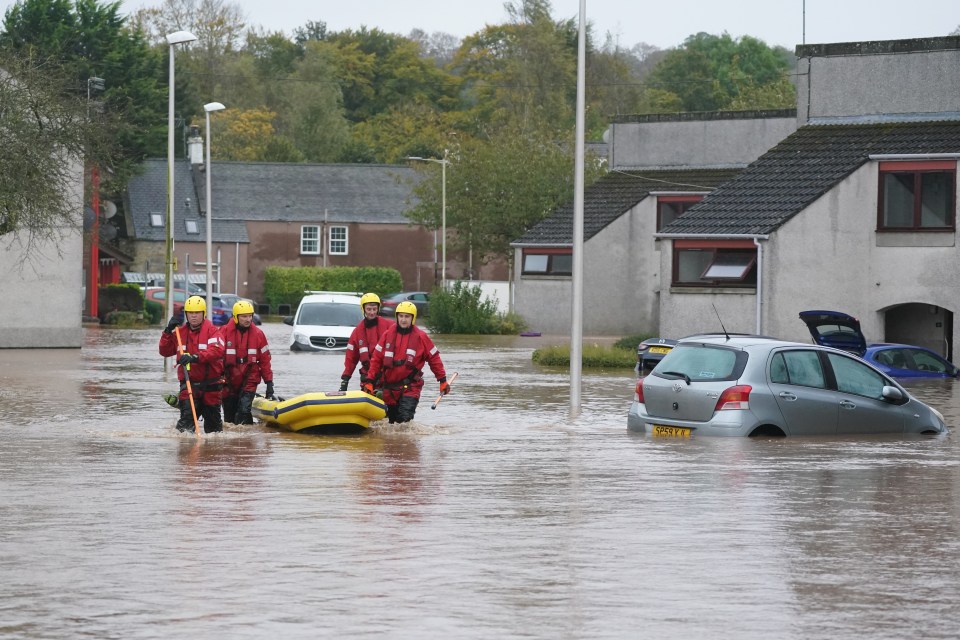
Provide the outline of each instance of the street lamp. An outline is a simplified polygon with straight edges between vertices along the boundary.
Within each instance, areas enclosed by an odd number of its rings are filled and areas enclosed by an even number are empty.
[[[204,105],[206,124],[206,147],[205,151],[206,197],[206,304],[208,309],[212,309],[212,204],[211,187],[212,177],[211,152],[210,113],[225,109],[225,105],[218,102],[212,102]]]
[[[168,171],[166,226],[166,265],[165,288],[165,317],[171,317],[173,308],[173,284],[174,262],[173,257],[174,241],[174,135],[175,73],[175,46],[197,40],[196,36],[186,31],[178,31],[166,35],[169,49],[168,123],[167,167]],[[165,358],[165,369],[168,363]]]
[[[448,150],[444,149],[443,159],[408,156],[404,159],[410,160],[436,163],[442,165],[442,193],[441,222],[443,243],[442,248],[441,285],[443,289],[446,290],[446,242],[447,238],[446,231],[446,168],[449,163],[448,156]]]

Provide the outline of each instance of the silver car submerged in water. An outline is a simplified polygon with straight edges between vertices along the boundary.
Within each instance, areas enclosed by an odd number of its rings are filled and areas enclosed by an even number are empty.
[[[693,435],[726,436],[776,436],[857,434],[933,434],[946,432],[942,414],[917,399],[892,379],[850,353],[828,347],[788,342],[760,336],[732,336],[714,334],[688,337],[680,341],[646,377],[638,379],[635,398],[628,415],[628,429],[658,436],[689,437]]]

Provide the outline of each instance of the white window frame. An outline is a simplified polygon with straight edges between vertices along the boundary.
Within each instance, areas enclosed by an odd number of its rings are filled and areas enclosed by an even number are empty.
[[[320,225],[302,225],[300,232],[300,255],[320,255],[320,244],[319,239],[320,229]]]
[[[157,213],[150,213],[150,227],[161,227],[165,226],[164,221],[163,214]]]
[[[198,224],[196,220],[186,220],[185,223],[187,233],[192,235],[199,234],[199,229]]]
[[[349,230],[347,226],[330,226],[328,232],[328,247],[329,255],[348,255],[349,245],[348,241],[349,235]]]

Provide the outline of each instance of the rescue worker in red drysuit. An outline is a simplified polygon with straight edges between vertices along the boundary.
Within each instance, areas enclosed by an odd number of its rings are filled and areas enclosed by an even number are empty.
[[[361,386],[368,381],[368,370],[372,352],[387,329],[394,325],[394,321],[378,316],[382,300],[374,293],[366,293],[361,297],[360,304],[364,317],[354,329],[348,341],[345,357],[344,368],[341,378],[340,391],[346,391],[352,375],[358,364]]]
[[[184,303],[185,326],[180,326],[176,316],[170,319],[160,338],[159,352],[162,357],[176,356],[179,365],[178,376],[180,383],[178,402],[181,415],[175,427],[181,432],[194,430],[193,413],[185,380],[185,369],[189,365],[189,375],[196,414],[203,417],[204,431],[208,433],[222,431],[221,400],[223,365],[223,345],[217,328],[205,316],[206,302],[201,296],[191,296]],[[179,333],[183,348],[178,353],[178,343],[175,331]]]
[[[270,399],[274,399],[273,374],[271,364],[271,355],[266,337],[262,330],[253,323],[254,308],[251,302],[242,299],[233,305],[233,319],[220,328],[220,336],[224,345],[224,376],[225,382],[222,401],[225,421],[235,424],[253,424],[252,404],[258,385],[262,379],[266,384],[265,396]]]
[[[396,306],[396,324],[381,337],[371,357],[367,383],[362,384],[362,389],[372,395],[376,384],[382,380],[383,399],[387,407],[387,416],[390,423],[401,423],[413,420],[423,386],[422,367],[427,363],[440,385],[440,394],[447,395],[451,389],[437,348],[428,335],[415,326],[416,307],[412,302],[404,301]]]

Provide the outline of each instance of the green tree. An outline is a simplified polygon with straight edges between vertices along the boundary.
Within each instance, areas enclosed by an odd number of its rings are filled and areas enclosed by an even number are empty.
[[[331,162],[337,159],[350,138],[350,126],[344,115],[340,86],[337,82],[336,70],[331,62],[330,47],[324,43],[311,41],[304,44],[304,55],[297,63],[284,91],[278,109],[280,113],[278,127],[279,131],[289,136],[303,156],[310,162]]]
[[[573,20],[554,22],[550,15],[549,0],[522,0],[506,6],[513,22],[500,25],[489,25],[482,31],[465,39],[455,57],[452,68],[463,77],[465,98],[475,119],[495,127],[515,126],[525,130],[535,130],[547,126],[572,129],[575,117],[577,46],[578,29]]]
[[[141,159],[148,156],[162,155],[166,139],[166,92],[161,80],[167,78],[162,53],[150,48],[141,34],[125,27],[124,21],[118,14],[119,3],[100,4],[95,0],[79,0],[73,5],[67,0],[20,0],[6,11],[0,41],[0,48],[8,57],[56,67],[63,82],[62,91],[77,98],[87,98],[88,78],[95,76],[105,79],[105,92],[93,95],[97,102],[92,112],[104,114],[96,120],[104,130],[100,138],[113,173],[105,176],[104,189],[121,189]]]
[[[29,59],[0,55],[0,111],[2,115],[3,143],[0,153],[0,237],[11,233],[29,250],[37,240],[48,238],[51,233],[67,233],[78,228],[80,205],[76,199],[77,182],[82,170],[82,160],[87,155],[96,155],[102,148],[103,141],[97,138],[102,129],[90,125],[84,100],[64,91],[64,85],[71,86],[73,77],[58,74],[57,69],[45,64],[37,64]]]
[[[450,246],[456,251],[473,250],[474,259],[482,262],[497,257],[510,258],[509,243],[552,212],[558,205],[573,198],[573,175],[572,135],[559,141],[539,133],[529,133],[514,129],[501,131],[487,140],[469,138],[450,151],[446,174],[446,213],[448,230],[456,230]],[[442,192],[441,167],[436,163],[419,163],[419,170],[425,173],[425,178],[413,187],[419,202],[406,214],[413,220],[434,229],[441,226]],[[585,166],[585,182],[590,185],[601,172],[599,163],[588,159]]]
[[[700,32],[687,38],[681,47],[669,51],[649,75],[650,88],[674,94],[678,97],[684,111],[712,111],[733,108],[734,103],[744,108],[757,108],[761,105],[746,104],[745,97],[756,96],[768,101],[771,95],[780,95],[784,99],[779,104],[771,105],[767,102],[766,107],[792,107],[795,103],[795,91],[790,91],[784,81],[790,69],[790,64],[782,49],[771,48],[760,40],[747,36],[736,39],[725,33],[721,37]],[[768,92],[764,88],[775,84],[779,89]]]

